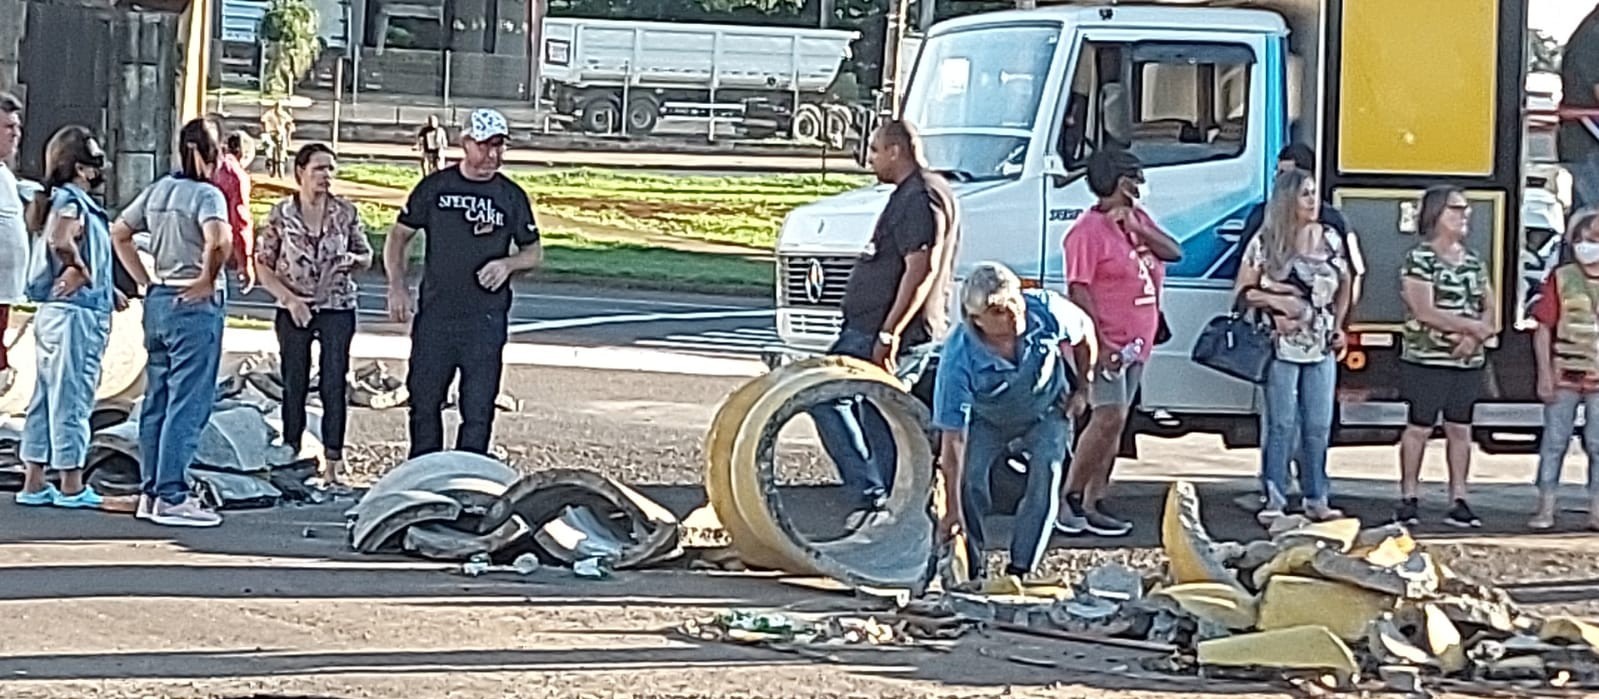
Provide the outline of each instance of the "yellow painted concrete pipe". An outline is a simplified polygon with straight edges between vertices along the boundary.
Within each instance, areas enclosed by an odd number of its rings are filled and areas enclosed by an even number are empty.
[[[929,420],[926,407],[908,393],[898,379],[867,363],[845,358],[831,357],[807,360],[781,367],[740,387],[723,402],[706,437],[707,472],[705,482],[710,502],[746,565],[808,575],[825,575],[851,584],[921,589],[930,576],[934,520],[931,510],[933,479],[933,453],[927,430]],[[893,432],[899,464],[885,516],[874,518],[844,538],[822,542],[809,542],[784,513],[776,482],[774,457],[779,433],[788,421],[811,407],[854,395],[863,395],[880,409]]]

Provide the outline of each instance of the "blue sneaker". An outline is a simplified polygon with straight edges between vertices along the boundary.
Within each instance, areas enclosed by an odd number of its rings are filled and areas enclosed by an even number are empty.
[[[67,495],[58,491],[53,501],[54,506],[69,509],[100,509],[103,504],[103,497],[86,485],[81,491],[72,495]]]
[[[44,489],[33,493],[22,491],[17,492],[14,499],[17,505],[35,507],[50,506],[56,504],[57,499],[61,497],[59,491],[52,485],[47,484]]]

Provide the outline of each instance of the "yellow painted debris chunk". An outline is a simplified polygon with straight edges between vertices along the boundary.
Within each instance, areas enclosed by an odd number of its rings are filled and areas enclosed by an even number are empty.
[[[1426,634],[1427,650],[1437,659],[1440,668],[1447,674],[1457,673],[1465,669],[1468,663],[1462,644],[1462,638],[1458,629],[1441,608],[1430,604],[1423,607]]]
[[[1174,584],[1209,582],[1232,586],[1241,594],[1248,595],[1231,571],[1211,554],[1214,543],[1200,522],[1200,509],[1197,491],[1192,483],[1178,480],[1172,483],[1168,490],[1162,523],[1162,546],[1169,559],[1169,572]]]
[[[1574,618],[1561,616],[1548,618],[1543,624],[1539,633],[1540,639],[1544,641],[1561,641],[1569,643],[1584,643],[1599,653],[1599,625]]]
[[[1264,631],[1310,625],[1325,627],[1343,640],[1354,641],[1366,638],[1370,623],[1396,607],[1392,597],[1339,582],[1288,575],[1278,575],[1271,578],[1266,587],[1259,605],[1258,628]]]
[[[1200,665],[1294,669],[1315,669],[1332,671],[1342,684],[1347,684],[1356,674],[1358,667],[1349,647],[1323,626],[1300,626],[1203,641],[1197,645],[1197,658]]]
[[[1345,518],[1324,522],[1314,523],[1293,529],[1278,535],[1273,539],[1281,543],[1309,540],[1319,540],[1328,542],[1330,547],[1342,553],[1350,550],[1361,531],[1361,521],[1357,518]]]
[[[1368,549],[1350,551],[1351,555],[1361,558],[1374,565],[1382,567],[1395,567],[1403,564],[1409,560],[1417,548],[1417,543],[1408,533],[1387,538],[1377,545]]]
[[[1256,599],[1234,586],[1216,583],[1185,583],[1157,590],[1152,595],[1171,599],[1189,614],[1233,630],[1247,630],[1256,626],[1258,616]]]
[[[1256,569],[1251,576],[1256,589],[1264,589],[1271,578],[1280,575],[1309,571],[1311,562],[1322,548],[1320,543],[1306,542],[1281,551],[1272,560]]]

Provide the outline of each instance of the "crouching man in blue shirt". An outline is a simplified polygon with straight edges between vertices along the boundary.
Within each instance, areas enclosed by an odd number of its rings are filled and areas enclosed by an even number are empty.
[[[979,263],[962,286],[959,298],[964,322],[953,329],[943,348],[935,385],[934,424],[941,432],[941,464],[949,509],[940,528],[946,539],[958,524],[966,534],[970,577],[983,578],[984,516],[990,508],[989,473],[1013,441],[1021,440],[1028,456],[1026,492],[1018,507],[1006,573],[1019,578],[1031,574],[1043,557],[1059,506],[1059,491],[1072,440],[1071,419],[1083,403],[1076,390],[1088,382],[1073,367],[1094,367],[1098,362],[1093,322],[1084,311],[1057,293],[1022,289],[1017,275],[998,263]],[[1066,358],[1067,344],[1077,347],[1072,362]]]

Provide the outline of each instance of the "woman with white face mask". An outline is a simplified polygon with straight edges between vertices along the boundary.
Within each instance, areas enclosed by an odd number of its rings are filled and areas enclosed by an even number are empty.
[[[1599,209],[1585,209],[1573,217],[1571,255],[1572,261],[1555,268],[1532,314],[1538,323],[1534,341],[1538,373],[1537,393],[1544,404],[1544,429],[1536,482],[1539,493],[1536,511],[1528,527],[1541,530],[1553,528],[1562,467],[1574,430],[1578,405],[1584,405],[1588,416],[1583,442],[1588,458],[1589,529],[1599,531]]]

